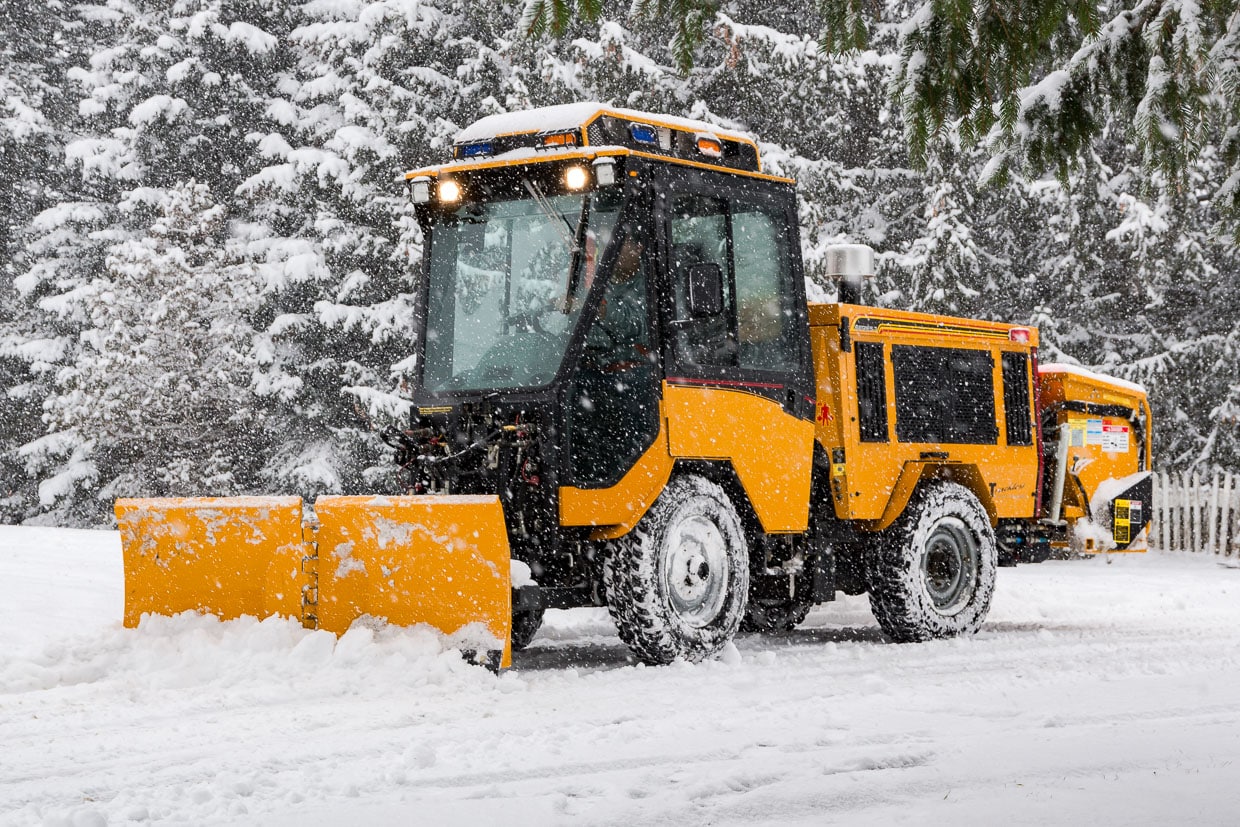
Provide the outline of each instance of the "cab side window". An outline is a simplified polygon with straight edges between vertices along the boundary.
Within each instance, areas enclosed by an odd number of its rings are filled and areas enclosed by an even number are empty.
[[[690,367],[731,367],[766,372],[795,370],[799,363],[796,310],[792,298],[798,291],[791,289],[791,255],[783,215],[774,204],[689,194],[675,195],[671,217],[669,266],[674,297],[673,340],[678,363]],[[691,311],[689,296],[695,266],[716,265],[724,286],[717,313],[705,315]]]
[[[670,231],[671,248],[669,261],[675,302],[673,328],[673,338],[678,361],[691,366],[730,366],[735,364],[736,342],[731,321],[734,315],[732,291],[726,286],[729,271],[728,203],[722,199],[695,195],[679,195],[674,200]],[[720,312],[711,316],[695,317],[690,310],[689,292],[690,272],[696,265],[715,264],[724,275],[725,288]]]
[[[786,234],[780,231],[777,219],[761,207],[734,203],[732,217],[735,283],[740,367],[758,370],[781,371],[796,368],[798,353],[795,342],[794,311],[790,303],[791,291],[787,282],[789,274]]]

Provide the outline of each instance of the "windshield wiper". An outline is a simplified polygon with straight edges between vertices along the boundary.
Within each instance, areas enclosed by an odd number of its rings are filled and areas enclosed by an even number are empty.
[[[563,314],[568,315],[572,308],[572,299],[577,287],[582,256],[585,247],[584,236],[588,224],[590,200],[588,196],[583,196],[583,201],[574,239],[570,260],[568,279],[563,305]]]
[[[575,229],[564,215],[556,211],[538,186],[526,177],[523,182],[526,189],[530,194],[535,203],[544,214],[565,243],[566,249],[571,252],[575,252]]]
[[[562,305],[562,311],[566,316],[572,312],[572,297],[577,284],[577,272],[580,266],[581,256],[584,247],[583,238],[587,223],[589,200],[588,195],[583,194],[582,206],[575,229],[565,215],[555,210],[539,186],[528,178],[524,178],[523,183],[533,200],[565,242],[566,249],[570,252],[570,263],[564,299]]]

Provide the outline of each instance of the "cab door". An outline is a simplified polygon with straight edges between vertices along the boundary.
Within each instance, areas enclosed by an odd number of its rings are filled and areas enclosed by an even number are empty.
[[[805,531],[812,463],[814,402],[807,315],[793,190],[790,186],[706,171],[669,169],[656,198],[656,217],[661,233],[661,319],[665,372],[664,396],[671,456],[681,458],[725,460],[731,463],[766,533]]]

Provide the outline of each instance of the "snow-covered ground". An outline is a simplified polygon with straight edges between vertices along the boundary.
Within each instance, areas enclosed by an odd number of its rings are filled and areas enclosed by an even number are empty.
[[[540,638],[500,677],[466,664],[425,631],[356,629],[339,640],[283,621],[221,623],[201,618],[157,619],[134,631],[120,628],[123,581],[116,533],[0,527],[0,816],[2,824],[205,823],[246,824],[537,824],[576,821],[594,824],[1233,824],[1240,809],[1240,570],[1210,556],[1155,553],[1002,569],[991,619],[975,638],[916,645],[884,643],[862,598],[819,607],[794,634],[743,637],[719,662],[658,668],[634,666],[603,611],[552,612]]]

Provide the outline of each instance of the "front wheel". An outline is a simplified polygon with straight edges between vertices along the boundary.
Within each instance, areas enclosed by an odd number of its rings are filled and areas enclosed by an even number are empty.
[[[604,587],[608,607],[621,638],[644,663],[665,664],[678,660],[698,662],[720,651],[734,636],[744,615],[749,585],[748,551],[739,517],[723,489],[703,477],[688,475],[674,478],[632,532],[610,544],[604,570]]]
[[[900,518],[868,554],[868,578],[871,608],[883,631],[896,642],[911,642],[976,633],[988,613],[995,584],[997,565],[996,539],[987,514],[974,494],[958,483],[935,481],[920,489]]]

